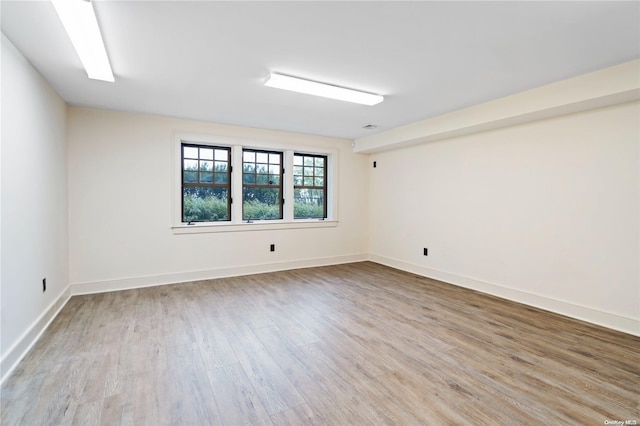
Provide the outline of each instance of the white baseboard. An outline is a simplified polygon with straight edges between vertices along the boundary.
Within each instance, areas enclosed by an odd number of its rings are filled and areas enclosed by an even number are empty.
[[[0,362],[0,385],[9,376],[51,323],[66,304],[72,295],[69,285],[31,325],[20,337],[7,352]]]
[[[369,260],[376,263],[462,287],[467,288],[538,308],[608,328],[620,331],[640,337],[640,320],[632,318],[621,316],[600,310],[521,291],[446,272],[409,263],[396,259],[370,254]]]
[[[222,268],[207,270],[176,273],[101,281],[71,284],[71,295],[77,295],[98,293],[131,289],[211,279],[255,274],[312,267],[325,266],[364,261],[368,260],[367,253],[314,259],[307,259],[283,262]]]

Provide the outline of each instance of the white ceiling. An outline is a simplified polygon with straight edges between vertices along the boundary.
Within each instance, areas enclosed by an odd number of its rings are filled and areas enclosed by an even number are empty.
[[[595,2],[339,2],[93,1],[117,82],[107,83],[88,79],[54,10],[48,1],[1,1],[1,30],[70,105],[156,114],[246,126],[352,138],[356,138],[627,61],[640,58],[640,2]],[[278,72],[385,95],[385,101],[375,106],[365,106],[289,92],[262,86],[270,71]],[[367,124],[380,125],[375,131],[361,128]]]

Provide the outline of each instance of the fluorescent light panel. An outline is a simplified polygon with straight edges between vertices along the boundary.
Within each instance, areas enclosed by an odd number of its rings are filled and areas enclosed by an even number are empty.
[[[331,85],[302,79],[275,73],[271,73],[269,78],[265,84],[265,86],[318,96],[371,106],[379,103],[385,100],[383,96],[363,92]]]
[[[91,2],[83,0],[51,0],[62,23],[87,73],[89,78],[111,82],[114,82],[114,77],[110,66],[105,47],[98,25],[95,13]]]

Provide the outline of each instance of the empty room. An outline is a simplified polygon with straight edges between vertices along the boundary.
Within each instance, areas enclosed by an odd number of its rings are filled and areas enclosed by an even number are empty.
[[[215,1],[1,0],[0,419],[2,426],[30,425],[631,425],[640,422],[640,4],[636,1],[385,1]]]

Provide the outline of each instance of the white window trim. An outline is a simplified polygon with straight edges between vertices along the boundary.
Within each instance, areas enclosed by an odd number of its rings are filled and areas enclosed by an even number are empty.
[[[174,234],[185,234],[223,232],[256,231],[279,229],[293,229],[335,227],[338,223],[337,187],[339,158],[338,149],[307,145],[280,144],[268,141],[199,134],[176,133],[174,139],[173,155],[174,181],[174,209],[172,230]],[[199,222],[189,225],[182,221],[182,176],[181,149],[182,143],[189,143],[225,147],[231,147],[231,159],[233,170],[231,174],[231,196],[233,200],[231,207],[231,221],[217,222]],[[285,200],[282,220],[252,220],[251,224],[242,220],[242,149],[262,149],[283,152],[285,170],[283,186],[283,196]],[[327,156],[327,219],[293,219],[293,157],[294,153],[314,154]]]

